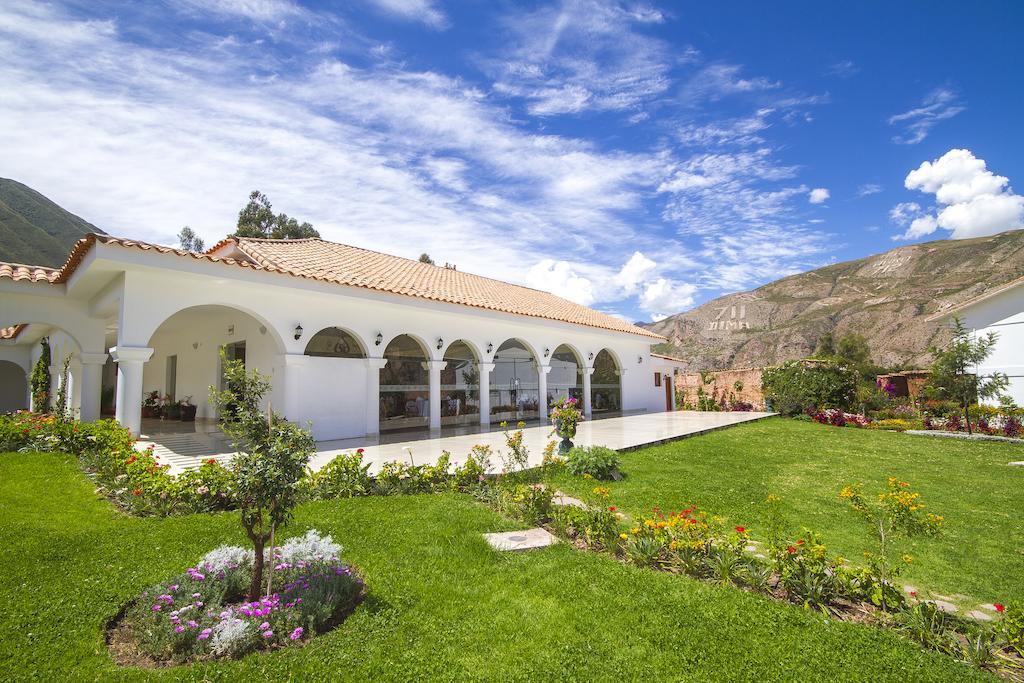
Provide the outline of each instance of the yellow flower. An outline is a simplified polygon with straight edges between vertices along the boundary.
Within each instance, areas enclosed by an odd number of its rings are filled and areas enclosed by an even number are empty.
[[[520,421],[517,423],[517,427],[521,429],[522,428],[524,428],[526,423],[524,421]]]
[[[640,532],[640,528],[639,527],[635,527],[631,529],[630,533],[634,534],[634,535],[639,533]]]
[[[619,537],[624,540],[627,540],[628,538],[627,534],[623,533],[620,533]]]
[[[500,422],[499,426],[503,428],[507,428],[508,424],[508,422],[507,421],[504,421]]]
[[[846,486],[839,492],[839,497],[845,499],[850,499],[854,497],[855,493],[851,486]]]
[[[586,481],[587,480],[593,479],[592,475],[591,475],[588,473],[584,473],[583,477]]]
[[[914,558],[910,555],[905,553],[902,557],[903,562],[907,564],[911,564],[912,563]]]

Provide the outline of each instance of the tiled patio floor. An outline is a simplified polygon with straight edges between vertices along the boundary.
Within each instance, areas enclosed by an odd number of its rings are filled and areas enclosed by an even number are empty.
[[[767,417],[773,413],[743,412],[712,412],[678,411],[678,412],[644,413],[580,423],[574,443],[581,446],[602,445],[621,451],[697,435],[713,430]],[[497,453],[505,449],[504,434],[498,431],[406,440],[381,444],[375,437],[317,442],[317,451],[310,463],[310,468],[318,469],[343,452],[363,447],[365,461],[371,464],[371,471],[375,471],[384,462],[399,460],[416,464],[433,463],[445,450],[450,453],[453,464],[462,463],[474,444],[487,444],[496,452],[492,464],[497,470],[502,465]],[[229,460],[231,454],[219,435],[198,433],[191,436],[154,434],[140,439],[140,444],[154,442],[161,461],[171,465],[174,472],[199,465],[204,458],[214,457],[219,460]],[[530,452],[531,465],[539,465],[545,445],[552,439],[550,426],[529,426],[524,429],[524,442]]]

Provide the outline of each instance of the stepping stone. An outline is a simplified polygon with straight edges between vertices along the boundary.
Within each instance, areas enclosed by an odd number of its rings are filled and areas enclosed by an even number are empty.
[[[559,506],[572,506],[582,508],[588,508],[587,504],[580,500],[567,495],[561,492],[556,492],[552,500],[552,504]]]
[[[950,614],[956,614],[958,611],[957,606],[953,604],[944,600],[933,600],[932,603],[938,610]]]
[[[1011,466],[1019,466],[1024,467],[1024,461],[1013,461],[1008,463]]]
[[[972,610],[968,612],[967,616],[976,620],[981,621],[990,621],[993,619],[992,615],[986,612],[979,610]]]
[[[541,527],[526,530],[486,534],[483,535],[486,541],[495,549],[501,551],[522,551],[546,547],[557,543],[557,538]]]
[[[994,604],[983,604],[979,607],[984,610],[995,613],[998,611],[995,606]]]

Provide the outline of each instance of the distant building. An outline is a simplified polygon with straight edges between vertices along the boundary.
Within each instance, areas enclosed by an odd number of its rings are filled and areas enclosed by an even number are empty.
[[[997,372],[1005,374],[1010,381],[1006,393],[1017,405],[1024,405],[1024,276],[992,289],[974,298],[932,316],[930,320],[950,320],[955,316],[959,316],[974,335],[984,335],[992,331],[998,335],[997,343],[993,353],[983,364],[975,369],[978,374],[987,375]]]

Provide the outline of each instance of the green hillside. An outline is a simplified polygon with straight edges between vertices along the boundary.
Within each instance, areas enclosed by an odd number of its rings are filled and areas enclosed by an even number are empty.
[[[10,179],[0,178],[0,261],[57,267],[63,264],[72,246],[79,239],[90,232],[103,233],[99,228],[62,208],[41,194],[19,182]]]

